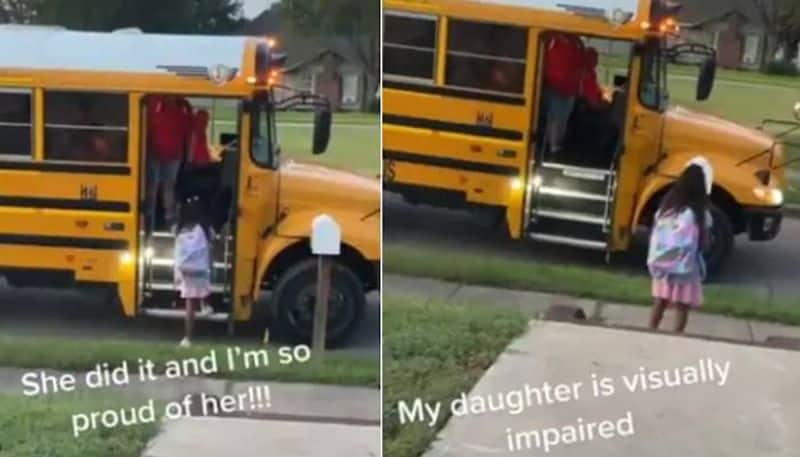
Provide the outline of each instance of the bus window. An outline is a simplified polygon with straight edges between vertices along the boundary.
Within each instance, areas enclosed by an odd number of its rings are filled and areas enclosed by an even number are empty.
[[[275,125],[275,114],[269,112],[271,106],[266,103],[260,103],[258,109],[253,113],[252,120],[253,121],[251,150],[252,158],[255,163],[264,167],[273,168],[277,165],[277,132],[274,127]]]
[[[397,77],[423,80],[433,83],[435,75],[437,18],[427,16],[412,16],[386,11],[384,17],[383,72],[386,78]]]
[[[123,94],[47,91],[45,95],[45,159],[49,160],[116,163],[127,162],[128,108],[128,96]]]
[[[16,90],[10,89],[4,90],[0,89],[0,159],[32,159],[32,96],[30,90]]]
[[[524,93],[527,46],[528,37],[526,29],[518,27],[457,20],[449,21],[447,49],[446,85],[519,95]]]

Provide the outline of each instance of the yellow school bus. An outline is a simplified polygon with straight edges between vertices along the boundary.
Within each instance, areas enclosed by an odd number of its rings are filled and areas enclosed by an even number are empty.
[[[147,97],[174,95],[212,110],[212,142],[228,145],[210,181],[205,182],[212,194],[229,196],[210,211],[217,223],[212,280],[212,314],[202,318],[230,323],[263,317],[253,309],[262,290],[270,294],[267,320],[293,338],[308,339],[312,330],[316,267],[309,248],[311,224],[323,212],[335,218],[342,228],[342,250],[334,268],[328,327],[331,341],[343,339],[363,315],[366,293],[378,287],[380,196],[380,180],[282,157],[279,139],[282,129],[276,119],[276,111],[297,106],[315,108],[314,153],[322,153],[327,146],[331,117],[326,101],[306,92],[277,98],[282,56],[269,38],[145,34],[132,29],[99,34],[49,27],[2,26],[0,32],[0,271],[12,285],[76,286],[99,285],[113,292],[126,316],[180,317],[183,311],[172,307],[176,296],[172,277],[174,233],[166,227],[148,229],[143,213],[146,186]],[[192,174],[181,174],[178,185],[186,185]]]
[[[711,269],[718,267],[730,249],[736,234],[747,233],[752,240],[773,240],[780,228],[783,200],[783,146],[764,133],[669,104],[666,66],[675,60],[700,63],[696,98],[704,101],[712,90],[716,66],[713,48],[676,41],[679,29],[673,2],[657,0],[532,0],[386,0],[384,9],[383,123],[384,189],[401,194],[407,201],[452,207],[489,208],[499,212],[513,237],[612,252],[626,250],[637,232],[650,224],[660,199],[691,158],[703,154],[714,166],[713,211],[713,245],[708,255]],[[568,125],[564,148],[554,155],[542,148],[545,121],[543,77],[545,46],[555,33],[580,38],[584,46],[602,53],[601,65],[610,70],[605,82],[607,109],[598,114],[576,108]]]

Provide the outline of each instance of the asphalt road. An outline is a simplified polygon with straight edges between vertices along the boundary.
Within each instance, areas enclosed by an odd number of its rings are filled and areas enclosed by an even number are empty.
[[[384,194],[384,243],[405,243],[481,253],[501,255],[514,259],[594,266],[634,274],[647,274],[644,264],[645,248],[639,245],[632,253],[616,254],[612,256],[610,264],[606,264],[605,254],[591,251],[519,240],[510,240],[502,228],[496,227],[487,215],[465,211],[450,210],[406,204],[398,195]],[[737,237],[735,247],[726,264],[715,279],[717,283],[744,285],[761,288],[776,297],[800,297],[800,219],[785,219],[779,237],[769,242],[751,242],[743,236]]]
[[[4,313],[0,321],[0,336],[59,337],[82,339],[127,339],[151,341],[173,341],[177,344],[183,334],[183,322],[179,320],[166,320],[150,318],[125,318],[117,308],[106,305],[96,295],[72,291],[47,290],[28,288],[19,289],[3,288],[0,292],[0,306]],[[368,304],[364,319],[350,338],[335,350],[378,358],[380,354],[380,318],[379,295],[372,292],[368,297]],[[195,341],[199,342],[259,343],[263,337],[263,325],[239,324],[233,337],[227,335],[227,325],[207,322],[197,322]]]

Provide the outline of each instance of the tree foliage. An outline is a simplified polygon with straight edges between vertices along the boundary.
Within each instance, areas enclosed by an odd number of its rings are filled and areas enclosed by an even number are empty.
[[[0,23],[28,24],[34,21],[36,13],[36,6],[37,2],[33,0],[0,0]]]
[[[379,80],[380,64],[380,14],[381,4],[380,0],[283,0],[280,4],[280,9],[282,13],[294,26],[298,30],[305,34],[325,37],[334,35],[347,38],[370,76],[375,80]]]
[[[784,56],[785,60],[793,57],[800,38],[800,1],[796,0],[750,0],[758,12],[767,32],[767,43],[765,43],[766,58],[771,59],[775,53],[776,49],[781,48],[785,50]]]
[[[198,33],[221,34],[234,32],[243,24],[241,0],[45,0],[0,0],[0,13],[7,22],[61,25],[72,29],[104,31],[136,26],[146,32],[169,33]]]

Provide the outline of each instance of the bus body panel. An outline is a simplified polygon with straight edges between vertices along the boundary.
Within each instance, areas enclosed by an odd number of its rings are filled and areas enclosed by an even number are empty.
[[[128,152],[126,163],[94,164],[36,160],[43,158],[45,145],[44,88],[35,88],[34,93],[33,128],[34,134],[32,159],[0,162],[0,244],[8,253],[0,258],[0,267],[8,269],[23,268],[72,272],[75,280],[113,284],[120,283],[120,298],[125,315],[136,314],[136,264],[133,260],[138,249],[139,175],[140,123],[139,94],[126,94],[128,105],[127,143],[125,147]],[[31,260],[28,248],[45,252]]]

